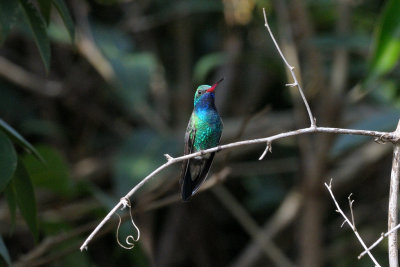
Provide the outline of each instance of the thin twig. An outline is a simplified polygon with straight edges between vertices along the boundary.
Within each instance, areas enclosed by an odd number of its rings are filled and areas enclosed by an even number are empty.
[[[160,166],[147,176],[126,194],[123,198],[129,198],[153,177],[162,170],[176,163],[198,156],[231,148],[253,144],[266,143],[276,140],[289,137],[303,134],[314,133],[348,134],[357,135],[369,136],[381,138],[383,135],[389,142],[397,142],[398,139],[389,132],[371,131],[335,128],[319,127],[309,127],[284,133],[280,133],[269,137],[242,141],[232,143],[215,147],[194,153],[174,158],[166,154],[167,162]],[[122,206],[121,200],[107,215],[94,230],[85,241],[80,248],[82,251],[87,248],[87,245],[96,234],[118,209]]]
[[[399,189],[400,167],[400,144],[395,144],[394,146],[393,155],[391,175],[390,184],[389,201],[388,210],[388,232],[398,224],[398,197]],[[398,232],[394,231],[389,234],[388,238],[389,262],[389,266],[394,267],[398,267],[398,254],[397,233]],[[396,136],[400,136],[400,119],[395,132]]]
[[[259,160],[265,159],[264,158],[268,152],[272,153],[272,146],[271,142],[267,142],[266,148],[265,149],[261,156],[259,158]]]
[[[316,127],[316,123],[310,108],[303,91],[300,85],[294,72],[294,67],[289,64],[282,52],[270,28],[267,19],[265,8],[263,8],[263,13],[265,22],[265,26],[267,29],[273,42],[279,53],[282,59],[289,70],[293,79],[294,83],[288,84],[286,84],[286,86],[295,87],[297,87],[304,103],[306,107],[309,116],[310,122],[310,127]]]
[[[307,109],[310,118],[311,126],[307,128],[300,129],[284,133],[277,134],[269,137],[250,140],[240,141],[216,147],[190,154],[175,158],[172,157],[166,154],[167,162],[160,166],[146,177],[133,188],[123,198],[129,199],[132,195],[153,177],[162,170],[174,164],[197,156],[201,156],[207,153],[215,152],[230,148],[253,144],[264,143],[270,144],[275,140],[298,135],[310,133],[322,133],[345,134],[349,134],[371,136],[379,139],[380,140],[389,141],[394,143],[398,141],[399,137],[393,136],[393,133],[373,131],[358,130],[334,128],[322,127],[317,127],[307,101],[293,71],[293,67],[289,64],[280,49],[268,25],[265,9],[263,10],[265,21],[265,25],[277,49],[286,65],[289,69],[295,82],[294,84],[290,84],[290,86],[297,86]],[[107,215],[98,225],[81,246],[80,250],[87,249],[88,244],[96,234],[111,217],[123,204],[121,200]]]
[[[355,226],[356,228],[355,223],[353,210],[353,206],[354,200],[351,200],[351,197],[352,193],[350,193],[350,195],[348,197],[350,211],[351,213],[352,223],[355,229]]]
[[[358,259],[361,259],[366,253],[367,255],[367,251],[369,251],[373,249],[375,247],[386,237],[393,232],[400,228],[400,224],[397,225],[397,226],[393,228],[389,231],[385,233],[382,233],[380,238],[373,243],[368,249],[363,251],[358,257]]]
[[[332,188],[331,182],[332,184],[332,180],[331,178],[329,185],[326,183],[325,182],[325,186],[328,190],[336,206],[336,211],[341,214],[345,221],[352,229],[357,238],[363,247],[367,252],[369,256],[376,266],[380,266],[380,265],[368,249],[358,232],[355,226],[347,217],[341,209],[335,198],[331,188]]]

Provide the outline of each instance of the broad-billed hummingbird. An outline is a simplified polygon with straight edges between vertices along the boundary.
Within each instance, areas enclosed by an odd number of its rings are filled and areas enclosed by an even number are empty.
[[[215,90],[218,85],[223,79],[223,78],[211,86],[207,85],[200,85],[195,92],[194,101],[194,107],[185,135],[185,140],[184,153],[185,155],[217,146],[219,143],[223,127],[223,124],[214,103],[215,97]],[[193,195],[194,195],[206,178],[216,152],[211,153],[199,156],[183,161],[181,177],[181,195],[183,201],[187,201]]]

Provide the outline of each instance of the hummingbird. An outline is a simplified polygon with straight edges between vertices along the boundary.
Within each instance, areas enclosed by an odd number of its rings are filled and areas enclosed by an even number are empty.
[[[215,105],[215,90],[218,85],[223,79],[223,78],[211,86],[209,85],[200,85],[197,89],[194,96],[194,108],[189,121],[185,134],[184,155],[204,150],[217,146],[219,144],[223,128],[223,124]],[[199,156],[183,161],[180,181],[181,187],[181,196],[183,201],[188,201],[192,195],[196,193],[200,186],[205,180],[207,176],[213,160],[215,152]]]

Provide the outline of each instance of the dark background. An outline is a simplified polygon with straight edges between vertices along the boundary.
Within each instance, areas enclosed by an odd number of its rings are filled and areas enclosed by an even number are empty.
[[[38,237],[36,242],[23,219],[18,213],[14,229],[10,232],[12,224],[5,197],[0,198],[0,230],[14,266],[287,266],[291,263],[300,266],[372,266],[367,256],[357,260],[362,248],[348,226],[341,227],[342,220],[323,184],[333,178],[333,190],[344,211],[349,214],[347,197],[352,192],[357,229],[368,245],[372,244],[387,228],[387,209],[392,146],[377,144],[370,138],[316,134],[280,140],[272,144],[273,153],[258,161],[265,145],[249,145],[217,153],[205,189],[186,204],[179,200],[179,164],[163,171],[132,197],[134,220],[141,230],[141,239],[131,251],[120,248],[115,239],[118,219],[115,215],[83,253],[78,247],[110,209],[137,183],[166,160],[163,155],[180,156],[183,152],[183,137],[192,108],[195,89],[202,84],[212,84],[224,76],[216,94],[217,107],[225,123],[221,144],[266,136],[309,126],[308,116],[296,88],[284,87],[291,81],[264,25],[261,8],[266,7],[270,25],[288,60],[293,65],[320,126],[393,131],[399,118],[399,68],[395,66],[399,54],[382,46],[383,40],[398,42],[399,23],[390,17],[387,5],[396,1],[348,0],[334,1],[202,0],[80,1],[66,1],[75,26],[75,41],[71,40],[59,14],[54,9],[46,31],[51,41],[51,59],[48,74],[28,27],[21,15],[0,48],[0,117],[31,142],[47,162],[47,167],[18,147],[17,152],[29,172],[36,196]],[[372,251],[382,266],[387,264],[387,240]],[[137,235],[127,220],[120,230],[121,243],[128,233]],[[125,218],[129,216],[126,210],[119,213]]]

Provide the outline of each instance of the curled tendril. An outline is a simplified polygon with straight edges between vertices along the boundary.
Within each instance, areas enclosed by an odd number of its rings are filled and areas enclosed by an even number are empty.
[[[135,244],[134,243],[139,241],[140,237],[140,231],[139,229],[134,222],[132,215],[131,204],[129,199],[127,198],[123,198],[122,197],[121,202],[123,206],[121,209],[122,210],[127,207],[129,208],[129,213],[131,222],[133,226],[137,232],[137,236],[136,238],[132,235],[128,235],[125,240],[125,241],[128,246],[123,245],[119,240],[119,231],[122,221],[121,217],[118,213],[114,213],[118,216],[119,220],[119,221],[116,233],[116,239],[118,244],[123,248],[129,250],[133,248],[134,248]]]

